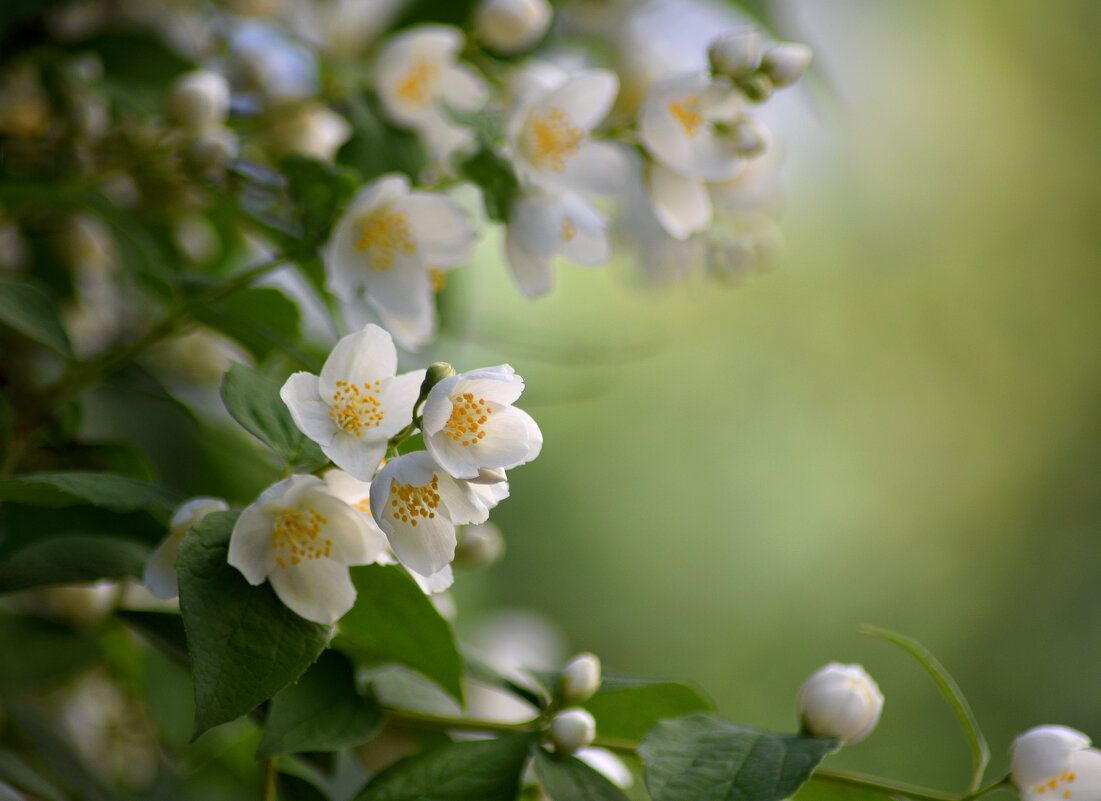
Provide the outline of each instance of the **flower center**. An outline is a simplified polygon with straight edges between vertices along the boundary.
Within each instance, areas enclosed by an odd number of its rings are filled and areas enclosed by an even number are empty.
[[[568,219],[563,219],[561,227],[561,233],[560,235],[563,242],[571,242],[576,236],[577,230],[574,224]]]
[[[360,222],[360,235],[354,246],[355,251],[368,253],[370,266],[375,270],[384,271],[392,268],[397,253],[411,256],[416,253],[417,246],[406,213],[389,210],[382,213],[368,216]]]
[[[428,273],[430,278],[432,291],[437,294],[445,288],[447,283],[447,273],[435,267],[428,267]]]
[[[392,481],[390,493],[391,501],[391,515],[393,519],[408,523],[414,527],[419,523],[417,517],[431,519],[436,517],[435,510],[439,507],[440,497],[438,490],[438,475],[433,473],[430,483],[423,486],[415,486]]]
[[[272,533],[272,546],[277,552],[276,561],[282,568],[288,568],[288,563],[281,551],[288,549],[290,565],[298,565],[303,558],[312,559],[330,556],[332,540],[319,538],[322,528],[327,522],[326,518],[311,507],[304,511],[285,507],[276,518]]]
[[[378,427],[384,419],[386,413],[375,393],[381,384],[381,379],[372,382],[366,382],[362,386],[345,381],[336,381],[337,391],[332,395],[330,416],[340,428],[359,437],[364,429]]]
[[[1047,783],[1039,785],[1034,789],[1037,794],[1045,794],[1049,789],[1053,791],[1057,790],[1060,784],[1065,783],[1069,784],[1075,781],[1076,775],[1072,772],[1065,772],[1058,777],[1050,779]],[[1072,793],[1069,787],[1062,791],[1061,796],[1066,799],[1072,798]]]
[[[420,58],[414,61],[407,73],[397,82],[395,90],[398,97],[415,108],[424,109],[432,105],[435,99],[440,70],[439,65],[436,61],[425,58]]]
[[[703,116],[699,109],[698,95],[690,95],[680,100],[672,101],[667,105],[670,112],[680,125],[689,139],[694,137],[703,121]]]
[[[476,398],[470,393],[452,397],[453,409],[449,419],[444,427],[444,432],[447,437],[461,444],[466,447],[484,438],[486,433],[482,427],[487,421],[489,416],[494,410],[487,405],[485,398]]]
[[[573,124],[571,119],[561,108],[552,108],[543,114],[534,117],[527,132],[527,147],[531,160],[538,166],[561,172],[567,159],[577,151],[584,136],[584,131]]]

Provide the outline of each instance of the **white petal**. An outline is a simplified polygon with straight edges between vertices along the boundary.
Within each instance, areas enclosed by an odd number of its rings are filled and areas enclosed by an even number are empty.
[[[670,235],[681,240],[688,238],[691,234],[705,230],[711,225],[712,209],[709,196],[704,184],[670,170],[658,163],[653,163],[650,168],[648,191],[655,215]]]
[[[370,437],[366,435],[359,437],[344,431],[338,431],[328,446],[322,446],[323,453],[338,466],[360,480],[367,481],[372,479],[385,456],[387,437]]]
[[[451,565],[449,564],[429,576],[424,576],[415,572],[410,572],[410,574],[426,594],[431,594],[443,592],[453,585],[454,579],[453,571]]]
[[[397,310],[371,300],[372,305],[385,326],[392,334],[396,343],[407,350],[415,351],[435,336],[437,321],[434,298],[429,290],[415,298],[408,308]],[[424,273],[426,282],[428,273]]]
[[[142,581],[153,595],[162,599],[170,599],[178,596],[178,582],[175,564],[182,538],[182,533],[170,533],[161,543],[146,562]]]
[[[467,482],[460,479],[454,479],[445,474],[440,476],[439,489],[441,501],[447,508],[452,522],[456,524],[482,523],[487,520],[490,507],[483,504],[480,492],[484,487],[480,485],[477,491],[471,489],[471,485]],[[495,484],[495,492],[499,492],[500,484]]]
[[[391,335],[379,326],[368,324],[362,330],[341,338],[334,347],[322,368],[318,389],[319,397],[328,402],[336,391],[336,381],[344,381],[359,385],[394,376],[397,363],[396,352]]]
[[[271,540],[274,522],[271,516],[260,507],[260,500],[242,511],[232,531],[227,558],[228,563],[238,569],[251,584],[256,585],[263,583],[274,563]]]
[[[587,140],[581,143],[576,153],[566,159],[561,175],[564,183],[586,193],[602,195],[612,194],[620,190],[626,182],[629,166],[627,158],[620,146],[612,143]]]
[[[223,499],[203,496],[190,499],[176,509],[170,523],[170,531],[183,533],[208,514],[215,511],[224,511],[229,509],[228,505]]]
[[[324,538],[329,551],[327,558],[344,565],[354,565],[369,564],[375,560],[377,553],[371,553],[368,547],[368,537],[365,516],[340,499],[330,494],[326,488],[313,491],[303,499],[303,503],[324,517],[326,521],[319,536]]]
[[[476,149],[477,137],[473,130],[458,123],[436,107],[432,107],[421,114],[412,126],[421,137],[433,161],[448,167],[456,154],[470,152]]]
[[[416,526],[393,518],[392,514],[381,521],[382,527],[387,533],[390,544],[400,561],[410,569],[425,576],[430,576],[441,570],[453,560],[457,539],[454,525],[445,514],[438,514],[434,519],[418,518]]]
[[[511,215],[506,234],[508,240],[515,240],[517,246],[536,257],[550,258],[558,253],[563,244],[563,224],[566,213],[565,204],[560,196],[542,192],[534,192],[523,196],[513,204]]]
[[[485,80],[473,70],[461,64],[454,64],[444,71],[440,78],[440,92],[441,98],[445,104],[457,110],[470,112],[480,109],[485,103],[489,96],[489,91]]]
[[[362,235],[361,230],[364,218],[380,210],[409,192],[409,181],[407,177],[395,174],[383,176],[365,187],[357,195],[336,225],[329,243],[323,254],[327,275],[327,285],[333,293],[346,300],[353,299],[357,288],[362,286],[372,271],[368,255],[356,249]]]
[[[329,559],[305,559],[297,565],[273,568],[270,579],[274,592],[286,606],[303,618],[322,624],[333,624],[354,605],[356,594],[347,567]]]
[[[536,113],[553,108],[559,108],[569,116],[571,123],[585,131],[589,131],[602,121],[612,107],[619,86],[618,79],[614,73],[606,70],[593,69],[581,71],[570,77],[565,83],[548,93],[531,107]]]
[[[554,276],[550,255],[540,255],[526,248],[521,238],[511,224],[506,230],[505,239],[505,261],[515,285],[522,295],[530,300],[550,293],[554,286]]]
[[[468,522],[484,522],[488,517],[488,512],[494,508],[498,503],[509,496],[509,486],[506,480],[492,483],[463,482],[462,489],[472,505],[481,511],[480,514],[481,520],[472,520]]]
[[[566,220],[569,224],[570,236],[562,244],[561,255],[573,261],[592,265],[603,264],[610,258],[611,249],[608,231],[608,221],[587,202],[576,196],[569,196],[565,199],[566,205]]]
[[[462,264],[470,260],[476,237],[475,231],[467,214],[457,203],[437,193],[413,192],[395,204],[395,208],[407,213],[416,240],[418,251],[427,264],[451,265]]]
[[[287,407],[297,427],[309,438],[323,447],[327,446],[339,429],[331,416],[331,406],[320,400],[318,376],[305,372],[298,372],[290,376],[280,390],[280,396]]]
[[[386,414],[377,432],[388,439],[412,422],[414,405],[419,396],[419,392],[425,376],[425,370],[416,370],[395,377],[381,386],[377,395]]]
[[[634,781],[633,776],[622,760],[610,751],[604,748],[591,747],[582,749],[573,755],[603,775],[614,784],[625,789],[631,787]]]

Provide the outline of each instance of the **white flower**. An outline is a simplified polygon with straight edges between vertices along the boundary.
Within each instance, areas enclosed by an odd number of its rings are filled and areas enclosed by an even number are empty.
[[[757,68],[760,58],[760,35],[756,29],[746,28],[729,32],[715,39],[708,48],[708,55],[711,68],[714,74],[732,79],[740,77],[753,71]]]
[[[243,511],[232,531],[227,562],[242,572],[249,584],[258,585],[268,579],[280,600],[301,617],[321,624],[332,624],[354,605],[356,593],[347,566],[371,563],[376,555],[370,552],[369,535],[360,513],[328,492],[324,481],[314,476],[294,475],[267,488],[255,502]]]
[[[571,193],[555,194],[535,191],[520,196],[514,203],[505,235],[506,261],[517,288],[530,299],[550,292],[554,283],[552,260],[559,256],[587,265],[605,264],[610,255],[608,221],[580,196]]]
[[[600,659],[591,653],[581,653],[570,660],[562,670],[561,685],[561,691],[563,699],[566,703],[575,704],[582,703],[594,695],[602,682]]]
[[[1010,773],[1012,782],[1024,801],[1043,801],[1047,799],[1070,799],[1074,801],[1096,801],[1101,798],[1101,750],[1090,748],[1091,741],[1085,734],[1064,726],[1047,725],[1031,729],[1016,738],[1012,746]]]
[[[496,51],[507,54],[519,53],[528,50],[543,37],[550,25],[553,12],[548,0],[481,0],[475,11],[474,24],[478,37]]]
[[[654,84],[648,94],[639,118],[639,133],[647,149],[653,157],[675,172],[692,179],[712,181],[728,180],[736,175],[742,165],[737,139],[730,135],[731,128],[738,119],[743,103],[737,91],[730,85],[712,78],[704,73],[688,73],[667,78]]]
[[[196,497],[182,504],[175,512],[170,522],[170,532],[150,557],[146,564],[142,581],[154,596],[163,599],[170,599],[178,596],[178,585],[175,563],[183,536],[193,526],[211,512],[228,510],[229,506],[224,500],[210,497]]]
[[[456,546],[456,524],[485,522],[489,509],[508,494],[507,482],[501,481],[490,484],[481,484],[455,479],[436,464],[427,452],[418,451],[389,460],[372,482],[370,496],[371,509],[376,521],[385,533],[395,554],[409,569],[426,577],[435,575],[452,561]]]
[[[847,743],[855,743],[867,737],[875,727],[881,715],[884,699],[876,684],[860,665],[831,663],[816,671],[803,685],[798,698],[798,709],[804,728],[816,737],[836,737]]]
[[[507,364],[451,376],[440,381],[430,391],[424,405],[422,417],[422,430],[427,451],[439,466],[455,478],[478,479],[481,469],[508,469],[529,462],[538,456],[542,443],[542,435],[534,420],[526,413],[512,406],[524,389],[523,379]]]
[[[467,215],[455,202],[437,193],[411,191],[408,179],[401,175],[387,175],[376,180],[360,191],[336,226],[324,256],[330,290],[344,301],[355,301],[360,291],[399,341],[408,347],[416,347],[434,336],[436,321],[433,287],[438,271],[462,264],[470,259],[476,234]]]
[[[370,506],[370,483],[361,481],[345,471],[336,468],[326,471],[322,477],[331,493],[347,503],[362,514],[368,536],[368,551],[375,555],[372,561],[381,564],[399,564],[398,560],[391,550],[385,534],[375,521]],[[443,592],[451,586],[454,580],[451,565],[447,565],[430,576],[423,576],[416,572],[408,571],[426,595]]]
[[[440,25],[421,25],[393,36],[380,51],[376,67],[376,82],[380,100],[387,115],[398,124],[416,130],[423,135],[437,160],[446,162],[455,151],[474,142],[474,133],[452,120],[446,108],[464,112],[478,111],[488,99],[488,90],[483,79],[471,69],[457,62],[457,58],[464,45],[464,35],[456,28]]]
[[[396,376],[396,351],[391,336],[382,328],[369,324],[363,330],[340,339],[323,365],[320,376],[302,372],[291,375],[281,389],[280,395],[300,430],[319,445],[327,457],[357,478],[368,481],[373,477],[383,458],[389,439],[410,423],[425,371],[420,370]]]
[[[572,754],[590,745],[595,738],[596,726],[594,717],[587,710],[580,708],[571,708],[558,713],[552,721],[549,730],[549,736],[556,752],[564,754]]]
[[[625,160],[622,152],[612,143],[591,141],[587,135],[610,111],[618,89],[618,80],[613,72],[593,69],[577,72],[555,87],[542,92],[531,91],[509,122],[509,141],[519,171],[527,179],[546,188],[559,192],[578,191],[605,194],[616,190],[622,182],[625,172]]]
[[[352,126],[340,115],[322,104],[308,103],[284,116],[278,117],[268,132],[272,141],[280,152],[293,152],[331,163],[339,149],[352,135]]]
[[[166,115],[170,123],[197,132],[220,127],[227,119],[230,105],[230,90],[228,82],[222,75],[208,70],[198,70],[187,73],[176,80],[171,86],[166,101]]]

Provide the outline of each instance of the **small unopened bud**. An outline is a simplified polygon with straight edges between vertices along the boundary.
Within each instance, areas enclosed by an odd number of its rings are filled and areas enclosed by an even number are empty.
[[[456,371],[452,365],[443,361],[430,364],[426,370],[424,378],[420,387],[418,399],[414,405],[414,409],[417,409],[423,401],[427,399],[429,393],[436,384],[445,379],[456,375]]]
[[[235,158],[238,152],[239,144],[236,134],[228,128],[219,127],[202,134],[193,141],[189,154],[195,166],[204,170],[220,166],[230,159]]]
[[[736,79],[755,71],[760,59],[760,35],[755,29],[748,28],[730,32],[713,41],[708,50],[708,54],[711,70],[715,75],[732,79]]]
[[[456,567],[471,569],[486,567],[499,559],[504,549],[504,541],[499,529],[491,523],[466,525],[459,531],[454,562]]]
[[[571,708],[558,713],[551,723],[549,732],[550,740],[556,751],[561,754],[572,754],[590,745],[595,738],[596,728],[594,717],[586,710],[579,708]]]
[[[761,72],[754,72],[736,80],[735,84],[751,102],[758,103],[763,102],[771,96],[773,89],[772,80],[765,74]]]
[[[602,678],[600,659],[592,653],[582,653],[570,660],[563,669],[561,679],[560,688],[563,701],[568,704],[582,703],[592,697],[600,686]]]
[[[482,0],[475,12],[475,30],[478,37],[495,51],[505,54],[522,53],[534,46],[545,34],[552,20],[552,9],[547,0]]]
[[[812,50],[805,45],[794,43],[784,43],[775,46],[766,51],[761,61],[760,70],[768,76],[775,88],[780,88],[792,85],[802,74],[812,59]]]
[[[226,79],[218,73],[205,70],[199,70],[182,75],[171,87],[166,102],[166,116],[170,123],[191,131],[201,131],[221,125],[227,119],[230,102],[230,90]]]
[[[747,158],[751,158],[761,155],[766,149],[767,139],[757,124],[748,119],[740,119],[732,126],[730,134],[735,148],[740,155]]]
[[[803,728],[814,737],[836,737],[847,743],[855,743],[867,737],[875,727],[881,715],[884,699],[876,684],[860,665],[830,663],[813,674],[802,687],[797,702]]]
[[[351,137],[352,127],[343,117],[320,104],[310,104],[276,121],[269,131],[272,143],[280,151],[286,153],[296,153],[320,160],[332,162],[338,149]]]

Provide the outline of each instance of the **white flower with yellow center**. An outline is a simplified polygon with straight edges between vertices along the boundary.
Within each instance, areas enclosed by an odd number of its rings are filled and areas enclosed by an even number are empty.
[[[153,595],[162,599],[175,598],[178,594],[178,584],[175,563],[184,534],[210,512],[229,510],[228,504],[224,500],[210,497],[196,497],[182,504],[175,512],[170,522],[170,532],[146,562],[142,581]]]
[[[457,203],[440,194],[410,190],[409,180],[403,175],[386,175],[362,189],[337,224],[324,256],[330,290],[345,302],[357,302],[361,295],[375,310],[386,327],[407,347],[418,347],[435,334],[436,318],[434,291],[443,271],[469,261],[473,250],[475,232],[468,216]]]
[[[508,494],[507,482],[499,479],[490,485],[456,479],[437,464],[427,452],[418,451],[389,460],[371,483],[370,501],[373,517],[386,535],[397,558],[411,570],[427,577],[435,575],[453,560],[457,541],[455,525],[484,522],[488,517],[489,509]]]
[[[529,462],[538,456],[542,445],[542,435],[536,423],[527,413],[512,406],[524,390],[524,380],[507,364],[459,374],[441,380],[429,392],[422,412],[422,431],[427,451],[441,468],[456,478],[478,480],[484,470],[504,470]]]
[[[391,550],[385,534],[375,521],[370,506],[370,483],[361,481],[345,471],[335,468],[325,472],[322,477],[331,493],[347,503],[363,515],[368,533],[368,538],[372,552],[377,552],[378,556],[374,561],[380,564],[395,564],[400,562]],[[408,572],[426,594],[432,594],[442,592],[449,588],[455,579],[450,564],[433,574],[427,577],[412,571]]]
[[[626,166],[623,153],[613,143],[592,141],[589,132],[602,121],[612,107],[618,88],[618,80],[613,72],[593,69],[576,72],[559,84],[543,91],[529,91],[510,121],[508,135],[517,168],[526,179],[554,191],[576,191],[606,194],[616,190],[623,181]]]
[[[478,111],[490,96],[485,82],[477,73],[456,61],[466,39],[458,28],[440,25],[421,25],[393,36],[380,51],[376,67],[376,84],[380,100],[387,115],[399,125],[417,130],[426,140],[429,148],[438,160],[446,162],[452,153],[474,142],[475,138],[470,130],[454,122],[447,109],[463,112]]]
[[[231,535],[227,562],[239,570],[250,584],[258,585],[268,580],[279,599],[300,617],[322,624],[333,624],[353,606],[356,594],[347,566],[372,563],[378,557],[360,513],[328,491],[324,481],[314,476],[296,475],[270,486],[240,515]]]
[[[1091,741],[1085,734],[1069,727],[1050,725],[1033,728],[1017,737],[1012,745],[1010,773],[1011,780],[1024,801],[1096,801],[1101,798],[1101,750],[1090,748]]]
[[[551,292],[554,282],[552,260],[559,256],[587,265],[605,264],[610,255],[608,220],[576,193],[556,194],[534,191],[523,195],[514,203],[505,235],[506,261],[517,287],[529,299]]]
[[[320,446],[324,454],[337,465],[362,480],[371,480],[382,461],[389,439],[410,423],[425,371],[420,370],[396,376],[396,351],[390,334],[380,327],[368,324],[362,331],[343,337],[336,345],[322,368],[320,376],[302,372],[291,374],[279,393],[300,430]]]

